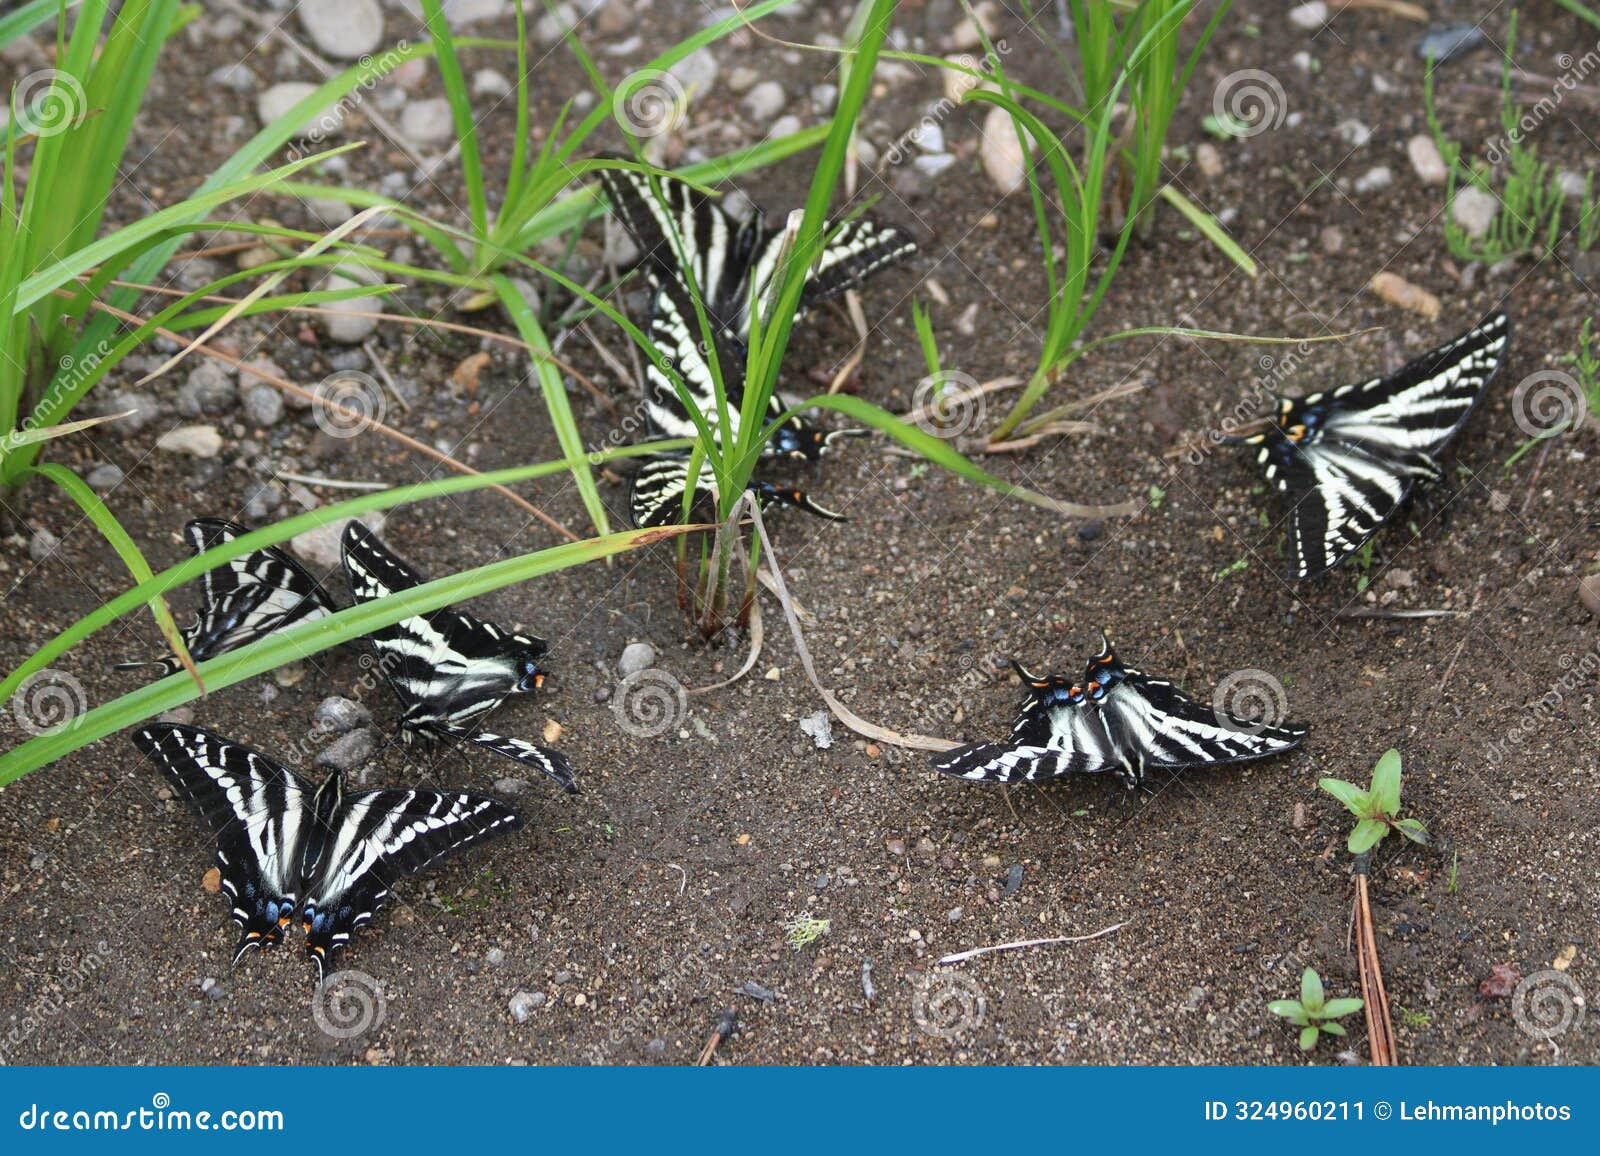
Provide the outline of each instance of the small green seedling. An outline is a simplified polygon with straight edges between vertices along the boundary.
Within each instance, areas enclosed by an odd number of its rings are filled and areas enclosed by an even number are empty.
[[[832,921],[811,917],[807,911],[789,920],[785,926],[786,938],[795,951],[801,950],[818,939],[830,929]]]
[[[1359,820],[1347,841],[1351,854],[1360,855],[1372,850],[1392,829],[1418,844],[1428,842],[1427,828],[1416,818],[1398,818],[1400,810],[1402,761],[1398,750],[1389,749],[1378,761],[1373,770],[1371,787],[1367,792],[1348,782],[1331,778],[1320,779],[1319,786],[1344,804]]]
[[[1299,1044],[1302,1050],[1309,1052],[1314,1049],[1322,1032],[1343,1038],[1347,1034],[1346,1029],[1335,1021],[1363,1009],[1365,1003],[1359,998],[1326,999],[1321,978],[1314,969],[1307,967],[1302,975],[1300,1000],[1277,1000],[1269,1002],[1267,1010],[1300,1027]]]

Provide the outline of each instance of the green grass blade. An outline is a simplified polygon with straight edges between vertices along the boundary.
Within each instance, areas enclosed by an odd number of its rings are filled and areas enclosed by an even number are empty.
[[[709,526],[685,526],[623,532],[574,543],[567,543],[434,580],[384,598],[360,604],[268,636],[246,646],[200,664],[198,672],[208,688],[218,690],[365,635],[383,626],[580,564],[612,556],[683,534],[716,528]],[[200,697],[200,689],[183,675],[171,675],[96,708],[17,747],[0,758],[0,788],[95,741]]]
[[[470,97],[453,38],[439,0],[421,0],[425,18],[425,25],[433,43],[441,80],[451,112],[460,153],[462,174],[468,197],[470,218],[476,235],[485,236],[489,230],[485,185]]]
[[[179,562],[138,586],[113,597],[53,637],[0,683],[0,704],[4,703],[27,677],[43,669],[82,640],[153,599],[195,579],[207,571],[254,550],[283,543],[297,535],[344,518],[499,485],[509,485],[559,473],[569,468],[564,460],[470,475],[449,477],[368,494],[299,514],[238,537],[201,555]],[[597,465],[608,461],[686,449],[692,444],[686,439],[671,439],[623,446],[590,453],[590,461]]]
[[[153,579],[151,568],[140,550],[96,493],[72,471],[64,466],[48,463],[33,467],[31,471],[56,483],[79,507],[118,555],[136,582],[143,583]],[[174,654],[186,669],[186,674],[174,678],[190,678],[196,691],[203,694],[206,689],[195,672],[195,665],[163,596],[155,595],[147,602],[157,626]]]
[[[1025,502],[1072,517],[1097,518],[1132,515],[1142,509],[1142,503],[1132,500],[1108,506],[1090,506],[1062,501],[1005,481],[980,468],[952,447],[949,443],[861,398],[843,394],[816,396],[786,412],[778,422],[806,409],[823,408],[834,410],[857,422],[885,433],[931,462],[961,477]]]
[[[539,382],[554,431],[565,455],[568,468],[597,533],[606,534],[609,530],[609,519],[600,495],[560,370],[544,357],[530,358],[531,367]],[[510,316],[523,341],[540,353],[549,354],[553,352],[538,318],[510,279],[503,275],[494,275],[490,280],[502,305]]]
[[[62,0],[30,0],[18,9],[0,18],[0,48],[5,46],[29,33],[46,22],[61,11]]]
[[[1251,278],[1258,277],[1258,265],[1229,234],[1215,216],[1200,207],[1169,183],[1160,189],[1159,195],[1181,213],[1201,234]]]

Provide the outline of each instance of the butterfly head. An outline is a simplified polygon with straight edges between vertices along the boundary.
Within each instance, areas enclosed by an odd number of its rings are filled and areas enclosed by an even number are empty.
[[[796,419],[780,427],[774,434],[771,441],[771,451],[774,455],[783,456],[799,461],[816,462],[829,450],[836,438],[865,436],[866,430],[854,429],[826,431],[808,426]]]

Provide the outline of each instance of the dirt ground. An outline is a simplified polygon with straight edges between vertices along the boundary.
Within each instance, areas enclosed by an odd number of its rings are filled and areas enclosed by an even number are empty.
[[[798,724],[821,709],[772,602],[757,673],[730,688],[694,696],[660,737],[630,735],[615,712],[620,651],[646,640],[677,684],[699,688],[734,671],[743,648],[702,648],[675,604],[672,550],[662,547],[499,592],[474,609],[550,639],[554,674],[542,693],[504,706],[495,729],[533,739],[554,719],[584,788],[572,799],[539,782],[514,796],[525,830],[405,885],[343,959],[378,989],[369,1013],[313,998],[300,945],[230,968],[226,903],[202,888],[212,843],[122,735],[99,742],[7,789],[0,805],[0,1026],[7,1063],[692,1063],[727,1006],[740,1028],[716,1053],[724,1063],[1304,1063],[1291,1030],[1264,1011],[1314,965],[1336,995],[1356,994],[1346,816],[1315,784],[1326,775],[1361,781],[1388,746],[1405,754],[1405,804],[1436,836],[1430,849],[1384,844],[1374,867],[1374,915],[1403,1061],[1430,1064],[1595,1062],[1598,1016],[1552,1040],[1520,1029],[1510,1001],[1479,995],[1496,964],[1532,975],[1558,966],[1582,991],[1597,992],[1596,629],[1575,588],[1597,566],[1595,424],[1503,466],[1524,439],[1512,417],[1514,385],[1570,351],[1596,300],[1572,251],[1491,271],[1453,264],[1440,231],[1442,193],[1413,174],[1405,142],[1424,129],[1417,25],[1378,11],[1348,11],[1315,36],[1284,21],[1280,5],[1240,0],[1196,75],[1173,127],[1173,173],[1261,262],[1252,281],[1166,211],[1151,242],[1133,247],[1094,331],[1163,323],[1278,336],[1383,328],[1276,364],[1262,348],[1146,339],[1080,361],[1054,397],[1065,401],[1129,380],[1145,390],[1094,410],[1095,430],[983,463],[1006,478],[1076,502],[1143,501],[1138,516],[1075,523],[959,481],[874,439],[846,443],[807,484],[851,521],[773,518],[780,564],[808,610],[820,677],[873,723],[963,740],[1004,735],[1020,693],[1002,660],[1076,671],[1106,628],[1129,661],[1207,698],[1230,675],[1275,679],[1311,738],[1291,758],[1160,782],[1139,802],[1099,779],[1002,791],[943,779],[920,753],[870,748],[838,724],[824,750]],[[1279,513],[1248,458],[1220,450],[1192,463],[1161,452],[1221,421],[1258,381],[1294,394],[1358,378],[1447,339],[1498,306],[1517,326],[1506,372],[1459,441],[1447,482],[1379,537],[1364,591],[1354,564],[1303,588],[1286,584]],[[923,371],[909,304],[930,301],[948,367],[982,380],[1030,370],[1041,330],[1042,282],[1027,198],[998,196],[975,157],[982,112],[961,109],[942,124],[957,164],[938,176],[864,172],[875,213],[913,228],[924,253],[865,289],[873,336],[853,391],[903,412]],[[92,432],[52,454],[82,470],[110,460],[128,474],[107,500],[160,567],[182,556],[175,532],[194,515],[239,516],[272,468],[349,480],[416,481],[437,469],[373,435],[330,445],[303,412],[257,431],[237,411],[221,419],[225,452],[208,463],[153,450],[172,413],[133,435]],[[559,456],[526,360],[497,345],[472,398],[446,382],[477,341],[383,326],[377,350],[420,396],[391,422],[486,469]],[[246,59],[255,34],[169,54],[113,211],[122,220],[189,190],[230,149],[227,122],[253,103],[205,80],[219,61]],[[42,565],[19,535],[0,546],[0,665],[8,669],[128,580],[94,530],[44,485],[30,490],[28,520],[63,539]],[[383,536],[432,576],[553,545],[555,535],[492,492],[394,510]],[[193,721],[272,753],[301,740],[321,699],[360,691],[355,656],[331,651],[308,663],[301,681],[253,680],[193,704]],[[1264,69],[1281,84],[1291,116],[1276,130],[1216,145],[1223,171],[1207,178],[1193,162],[1218,83],[1239,69]],[[516,768],[490,755],[400,747],[386,689],[367,695],[385,739],[367,781],[490,788]],[[131,616],[58,661],[99,705],[139,684],[109,664],[157,647],[148,617]],[[1497,126],[1492,47],[1444,67],[1440,103],[1457,138],[1484,141]],[[298,382],[321,380],[338,350],[293,317],[232,332],[246,355],[268,354]],[[910,67],[890,74],[865,123],[881,150],[939,98],[938,77]],[[843,315],[826,311],[797,329],[788,371],[796,392],[831,374],[853,343]],[[1593,45],[1582,24],[1542,4],[1523,14],[1518,58],[1534,73]],[[828,59],[747,38],[714,51],[800,93],[828,80]],[[601,64],[619,75],[698,23],[701,8],[654,3],[610,40],[643,45]],[[734,95],[718,84],[693,106],[708,152],[756,138]],[[1054,25],[1000,16],[1023,78],[1060,88],[1043,41]],[[1597,160],[1574,112],[1539,128],[1541,155],[1582,172]],[[1385,269],[1437,293],[1444,313],[1432,323],[1363,291]],[[956,6],[906,2],[898,22],[915,46],[938,51]],[[759,204],[786,211],[809,172],[801,157],[742,185]],[[547,123],[580,74],[559,51],[541,63],[537,122]],[[1028,938],[1083,935],[1121,924],[1106,937],[935,966],[945,953]],[[771,29],[800,40],[841,33],[848,3],[819,4]],[[575,531],[587,525],[571,484],[557,477],[521,491]],[[625,405],[633,390],[574,336],[563,350]],[[1506,8],[1430,4],[1435,19],[1479,21],[1498,44]],[[461,190],[451,167],[415,190],[418,205],[445,215]],[[356,182],[405,164],[380,142],[351,163]],[[576,390],[586,440],[603,443],[614,419]],[[815,943],[794,949],[785,929],[800,914],[828,922]],[[404,307],[429,317],[447,308],[437,292],[411,289]],[[305,224],[294,202],[260,201],[251,210]],[[1393,184],[1357,193],[1355,181],[1384,164]],[[249,56],[270,84],[285,50]],[[485,130],[501,165],[510,114]],[[1348,117],[1374,130],[1358,148],[1337,127]],[[1433,618],[1352,617],[1396,610],[1449,610]],[[1357,1016],[1349,1063],[1367,1056]],[[604,491],[621,524],[625,488]],[[169,403],[182,372],[153,387]],[[595,223],[578,257],[599,254]],[[7,710],[5,746],[23,738]]]

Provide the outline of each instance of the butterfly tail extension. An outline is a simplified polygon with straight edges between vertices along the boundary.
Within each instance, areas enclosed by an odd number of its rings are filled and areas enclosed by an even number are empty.
[[[434,724],[431,729],[443,736],[458,741],[469,742],[537,771],[551,779],[569,794],[579,793],[576,772],[565,755],[551,748],[481,730],[476,731],[449,724]]]
[[[755,494],[763,509],[775,506],[786,506],[796,508],[829,521],[848,521],[846,515],[823,506],[812,499],[807,492],[797,488],[785,487],[759,479],[751,479],[747,488]]]

